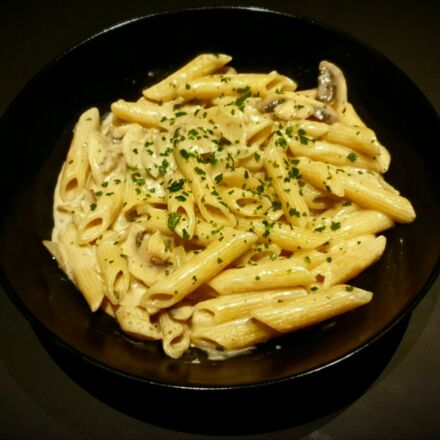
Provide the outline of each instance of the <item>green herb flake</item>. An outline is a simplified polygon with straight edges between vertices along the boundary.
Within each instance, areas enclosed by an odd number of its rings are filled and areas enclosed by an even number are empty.
[[[190,155],[190,153],[184,149],[181,149],[179,152],[182,157],[187,160],[189,159]]]
[[[165,174],[167,169],[169,165],[169,162],[165,159],[164,159],[159,167],[159,172],[161,175]]]
[[[184,180],[183,178],[175,181],[172,181],[168,187],[166,188],[171,192],[176,192],[182,189],[184,185]]]
[[[334,231],[338,230],[341,226],[340,222],[334,222],[332,221],[330,228],[333,232]]]
[[[168,216],[168,227],[170,231],[174,231],[179,222],[181,218],[181,215],[176,212],[170,212]]]
[[[349,160],[349,161],[354,162],[357,160],[358,156],[353,152],[352,152],[345,157]]]

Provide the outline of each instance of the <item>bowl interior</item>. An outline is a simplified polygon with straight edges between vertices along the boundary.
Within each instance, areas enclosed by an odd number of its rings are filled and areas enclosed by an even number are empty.
[[[146,17],[115,27],[88,40],[62,55],[33,80],[15,100],[1,121],[0,136],[4,158],[1,165],[1,183],[8,189],[1,227],[1,260],[4,287],[30,320],[42,326],[75,352],[107,367],[147,381],[187,386],[202,385],[213,386],[244,385],[297,376],[335,361],[370,343],[420,299],[437,269],[440,245],[436,222],[439,212],[439,191],[435,167],[433,139],[438,139],[440,134],[438,117],[422,94],[401,71],[379,54],[346,35],[305,20],[265,11],[220,8],[176,12]],[[400,225],[386,233],[388,244],[383,258],[353,283],[376,293],[374,299],[368,306],[319,326],[284,337],[260,347],[248,355],[219,362],[204,360],[196,364],[190,355],[178,360],[168,359],[157,344],[134,344],[121,335],[114,321],[100,312],[91,315],[81,295],[63,275],[40,242],[49,237],[52,226],[52,196],[57,176],[68,149],[74,124],[83,110],[96,105],[102,114],[109,110],[110,103],[119,98],[135,100],[144,86],[157,81],[201,52],[222,52],[233,56],[233,64],[239,71],[262,72],[276,70],[295,79],[303,89],[315,86],[319,61],[326,59],[338,64],[346,74],[350,99],[362,117],[392,154],[392,164],[386,178],[414,203],[418,218],[412,225]],[[224,23],[228,32],[219,32],[214,23]]]

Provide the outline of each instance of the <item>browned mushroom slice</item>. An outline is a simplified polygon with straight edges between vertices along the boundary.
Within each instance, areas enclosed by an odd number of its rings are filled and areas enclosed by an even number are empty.
[[[337,112],[342,112],[344,109],[347,102],[347,87],[345,78],[343,72],[335,65],[327,61],[321,61],[319,67],[320,73],[318,77],[318,88],[317,99],[332,106]]]
[[[332,107],[325,105],[321,107],[316,106],[313,110],[313,115],[317,120],[332,124],[338,121],[338,115]]]
[[[276,107],[280,104],[281,104],[286,101],[285,100],[284,98],[276,97],[272,95],[261,101],[259,105],[259,110],[263,113],[269,113],[274,111],[275,107]]]

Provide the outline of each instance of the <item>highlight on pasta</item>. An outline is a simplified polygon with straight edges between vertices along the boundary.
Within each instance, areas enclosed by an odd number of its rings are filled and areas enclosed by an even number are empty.
[[[238,73],[229,64],[232,57],[221,54],[201,54],[158,83],[145,89],[138,101],[115,100],[110,112],[101,116],[96,107],[85,111],[77,122],[68,154],[60,173],[54,194],[54,225],[51,240],[43,242],[61,268],[81,292],[93,312],[101,309],[116,319],[123,332],[139,340],[160,341],[167,356],[179,359],[191,346],[226,356],[236,354],[267,340],[318,323],[367,304],[374,294],[347,283],[380,258],[387,242],[382,232],[399,223],[413,222],[415,213],[410,201],[382,178],[390,163],[390,155],[370,127],[366,127],[347,97],[347,83],[341,70],[329,61],[321,61],[315,89],[297,90],[296,81],[275,71],[267,73]]]

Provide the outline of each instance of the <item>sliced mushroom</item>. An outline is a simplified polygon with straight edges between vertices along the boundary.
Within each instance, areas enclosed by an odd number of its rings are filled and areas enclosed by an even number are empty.
[[[318,77],[318,88],[317,99],[332,106],[338,113],[343,111],[347,102],[347,87],[345,78],[343,72],[335,65],[327,61],[321,61],[319,67],[320,73]]]
[[[262,100],[259,105],[259,110],[263,113],[268,113],[273,112],[276,107],[281,104],[285,101],[285,99],[278,96],[269,95],[266,99]]]
[[[331,124],[335,123],[338,119],[338,115],[332,107],[325,105],[321,107],[316,106],[313,110],[313,115],[317,120],[325,122]]]

